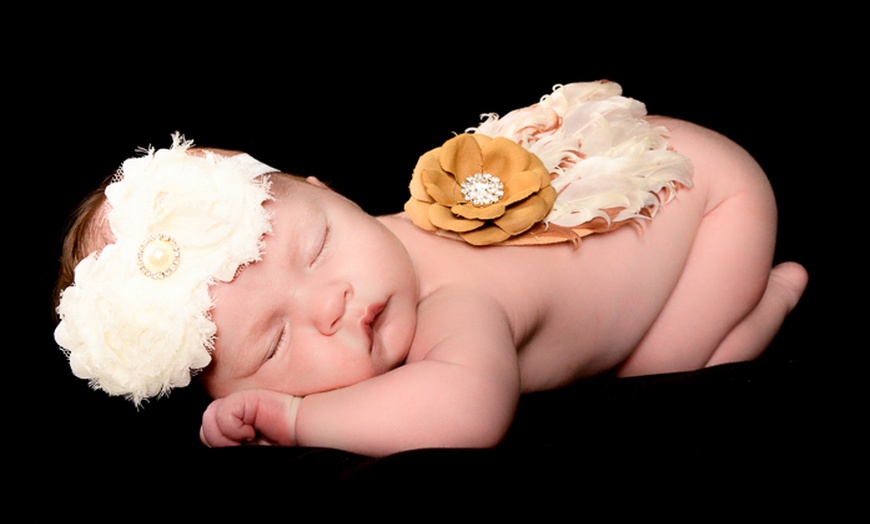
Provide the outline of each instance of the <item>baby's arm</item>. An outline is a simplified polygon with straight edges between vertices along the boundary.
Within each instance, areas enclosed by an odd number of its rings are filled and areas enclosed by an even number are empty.
[[[295,421],[301,398],[286,394],[262,389],[251,389],[237,392],[227,397],[213,401],[204,413],[200,434],[201,440],[210,447],[221,447],[252,443],[292,446],[296,444],[295,429]]]
[[[260,438],[273,443],[337,448],[374,456],[421,447],[482,447],[495,445],[503,436],[513,418],[520,391],[517,358],[509,325],[500,307],[482,296],[469,299],[469,293],[441,291],[420,304],[419,313],[422,322],[416,335],[415,344],[425,343],[429,349],[422,360],[411,362],[388,373],[345,388],[311,395],[300,400],[288,395],[259,390],[242,391],[214,402],[204,416],[202,433],[204,442],[213,446],[231,445]]]

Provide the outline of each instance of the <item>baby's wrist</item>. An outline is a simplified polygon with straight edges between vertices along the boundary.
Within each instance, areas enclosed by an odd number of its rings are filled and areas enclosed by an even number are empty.
[[[296,422],[300,405],[304,397],[292,396],[288,408],[288,425],[290,445],[294,446],[298,445],[296,426]]]

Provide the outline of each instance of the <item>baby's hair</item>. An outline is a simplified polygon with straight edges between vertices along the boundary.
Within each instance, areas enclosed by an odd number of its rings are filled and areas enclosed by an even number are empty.
[[[105,216],[105,189],[112,181],[114,175],[105,179],[99,187],[84,198],[71,217],[64,239],[61,252],[58,278],[53,296],[53,308],[57,309],[62,291],[74,283],[74,271],[79,262],[85,258],[91,253],[101,248],[111,241],[109,234],[103,226],[103,220]]]

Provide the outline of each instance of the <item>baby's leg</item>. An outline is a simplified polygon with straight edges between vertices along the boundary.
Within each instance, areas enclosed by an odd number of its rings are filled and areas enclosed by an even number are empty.
[[[797,263],[787,262],[774,267],[770,274],[765,292],[760,302],[726,337],[717,348],[707,363],[708,366],[752,359],[760,355],[773,339],[784,321],[785,317],[797,304],[806,286],[808,278],[805,269]]]
[[[708,131],[690,128],[690,138],[683,142],[684,149],[699,149],[692,157],[697,169],[713,175],[699,182],[707,184],[710,201],[697,233],[683,272],[671,296],[656,321],[635,351],[617,371],[621,376],[689,370],[720,363],[753,359],[763,351],[779,329],[786,315],[796,304],[806,285],[806,272],[798,264],[784,264],[771,269],[776,230],[776,207],[772,192],[762,171],[745,151],[723,138]]]

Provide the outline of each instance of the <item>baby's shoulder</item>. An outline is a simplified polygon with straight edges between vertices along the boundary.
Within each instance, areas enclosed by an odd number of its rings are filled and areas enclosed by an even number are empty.
[[[408,360],[431,358],[433,349],[452,351],[456,349],[463,351],[470,347],[480,348],[495,345],[506,345],[513,347],[510,326],[503,303],[484,289],[457,285],[445,285],[422,297],[417,308],[417,323],[414,342]]]

